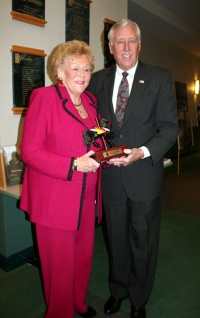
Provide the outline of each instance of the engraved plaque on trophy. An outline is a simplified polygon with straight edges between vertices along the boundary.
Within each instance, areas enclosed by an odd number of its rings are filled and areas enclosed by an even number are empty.
[[[113,158],[118,158],[126,155],[125,154],[123,151],[123,150],[128,148],[127,146],[123,145],[120,146],[119,146],[108,148],[100,151],[94,152],[96,153],[92,155],[92,158],[99,162],[103,162],[108,161]]]

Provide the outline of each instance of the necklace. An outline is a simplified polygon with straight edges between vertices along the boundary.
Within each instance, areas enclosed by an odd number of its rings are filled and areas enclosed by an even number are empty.
[[[81,101],[80,104],[74,104],[75,107],[77,107],[81,105],[82,103]]]
[[[87,118],[87,116],[88,116],[86,111],[82,104],[82,102],[78,105],[76,105],[74,104],[76,110],[82,118]]]

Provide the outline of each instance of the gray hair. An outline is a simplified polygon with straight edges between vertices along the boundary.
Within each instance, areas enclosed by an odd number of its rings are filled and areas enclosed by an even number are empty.
[[[129,19],[124,19],[126,18],[122,19],[118,21],[114,24],[112,26],[110,30],[109,29],[108,38],[109,42],[112,46],[112,42],[114,37],[114,33],[117,28],[123,27],[129,25],[133,25],[136,29],[136,33],[138,41],[141,43],[141,32],[139,27],[137,23]]]

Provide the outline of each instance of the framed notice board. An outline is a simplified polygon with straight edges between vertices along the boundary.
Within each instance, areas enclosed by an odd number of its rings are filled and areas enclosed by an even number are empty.
[[[89,24],[90,8],[90,4],[93,0],[66,0],[66,31],[65,29],[66,37],[66,41],[73,40],[75,40],[74,39],[83,41],[89,44]]]
[[[187,84],[185,83],[175,81],[175,88],[177,104],[177,108],[178,112],[187,112],[188,110],[188,103],[187,88]]]
[[[104,67],[107,68],[113,65],[114,64],[116,64],[115,60],[113,56],[110,52],[109,46],[108,43],[108,34],[110,29],[115,22],[109,19],[105,18],[104,21]]]
[[[44,59],[46,55],[43,50],[34,49],[25,47],[17,46],[12,46],[11,53],[12,51],[12,57],[13,79],[13,107],[12,109],[14,114],[18,114],[26,112],[28,105],[31,92],[34,88],[40,87],[45,85],[45,77],[44,73],[45,69],[45,61]]]
[[[45,0],[12,0],[12,12],[11,10],[12,19],[31,24],[41,27],[44,27],[47,22],[46,20],[45,22]]]

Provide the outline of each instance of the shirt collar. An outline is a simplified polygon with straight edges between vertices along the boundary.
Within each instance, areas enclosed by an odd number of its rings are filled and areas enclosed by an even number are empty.
[[[126,72],[132,77],[134,77],[138,63],[138,60],[137,63],[134,65],[135,66]],[[117,64],[116,72],[120,75],[122,76],[122,73],[125,71],[123,70],[122,70]]]

